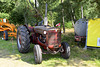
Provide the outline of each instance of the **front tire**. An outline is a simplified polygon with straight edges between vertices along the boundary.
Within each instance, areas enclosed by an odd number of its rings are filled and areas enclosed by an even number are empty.
[[[62,42],[61,45],[64,51],[62,52],[60,52],[61,57],[65,58],[63,59],[68,59],[70,56],[70,47],[68,43],[64,42]]]
[[[35,62],[36,64],[40,64],[42,61],[42,53],[41,49],[39,45],[34,45],[34,56]]]
[[[29,51],[30,47],[30,36],[28,30],[25,26],[19,26],[17,30],[17,43],[18,51],[22,53],[27,53]]]

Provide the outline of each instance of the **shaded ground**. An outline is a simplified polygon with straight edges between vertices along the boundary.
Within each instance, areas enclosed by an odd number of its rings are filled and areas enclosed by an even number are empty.
[[[12,42],[11,40],[7,41],[1,40],[0,38],[0,67],[35,67],[33,66],[38,67],[69,67],[67,66],[71,67],[69,66],[76,67],[84,66],[87,67],[99,67],[100,65],[100,52],[99,54],[100,50],[98,49],[93,49],[83,50],[83,48],[81,47],[80,48],[76,45],[78,44],[74,42],[74,29],[67,29],[65,34],[62,35],[62,41],[65,41],[69,43],[71,47],[71,54],[70,58],[66,60],[62,58],[61,58],[59,54],[53,55],[49,54],[47,55],[43,55],[43,60],[42,64],[35,64],[34,60],[33,51],[33,44],[31,44],[31,48],[29,52],[30,53],[23,54],[19,53],[17,49],[17,47],[16,40],[15,40]],[[79,44],[82,46],[83,46],[85,45],[81,43]]]

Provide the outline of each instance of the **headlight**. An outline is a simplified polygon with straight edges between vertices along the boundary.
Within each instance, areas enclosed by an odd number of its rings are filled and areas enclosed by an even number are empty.
[[[44,34],[46,34],[46,31],[44,31]]]

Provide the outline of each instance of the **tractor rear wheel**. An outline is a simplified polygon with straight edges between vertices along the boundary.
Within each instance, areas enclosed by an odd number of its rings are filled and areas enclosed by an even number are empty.
[[[8,39],[8,33],[9,32],[5,31],[3,33],[3,39],[7,41]]]
[[[40,64],[42,61],[42,53],[41,49],[39,45],[34,45],[34,51],[33,49],[34,53],[34,57],[35,61],[36,64]]]
[[[65,58],[63,59],[68,59],[70,55],[70,47],[68,43],[64,42],[62,42],[61,45],[64,51],[62,52],[60,52],[61,57]]]
[[[29,51],[30,47],[30,37],[28,29],[24,26],[22,25],[23,26],[19,26],[17,30],[17,43],[18,51],[22,53],[27,53]]]

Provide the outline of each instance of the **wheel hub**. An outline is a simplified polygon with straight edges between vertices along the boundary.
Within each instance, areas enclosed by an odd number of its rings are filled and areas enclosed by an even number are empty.
[[[67,52],[69,56],[70,54],[70,47],[68,45]]]

